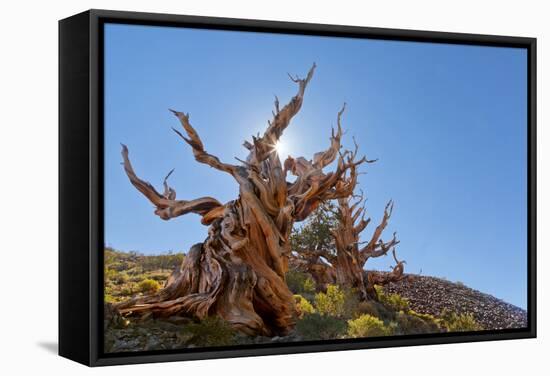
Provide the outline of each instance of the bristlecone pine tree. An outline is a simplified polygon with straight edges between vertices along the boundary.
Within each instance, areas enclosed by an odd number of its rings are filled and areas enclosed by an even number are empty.
[[[315,63],[304,78],[290,77],[298,86],[298,92],[281,110],[275,97],[275,110],[264,134],[244,143],[250,154],[239,165],[224,163],[217,157],[207,152],[199,135],[191,125],[188,114],[172,111],[179,120],[184,132],[173,129],[192,149],[196,161],[231,175],[239,185],[239,198],[224,204],[209,196],[190,200],[177,200],[175,191],[164,181],[164,193],[157,192],[153,186],[136,175],[129,159],[127,147],[123,145],[122,154],[125,171],[131,183],[156,207],[155,214],[166,220],[190,213],[200,214],[202,225],[209,226],[206,241],[192,246],[180,268],[173,273],[162,290],[154,295],[133,298],[115,307],[124,315],[163,317],[175,315],[189,315],[200,319],[213,315],[223,318],[236,329],[248,334],[269,336],[286,334],[293,328],[295,321],[295,306],[293,297],[285,282],[290,251],[289,236],[294,222],[304,220],[323,201],[350,197],[357,181],[357,166],[365,161],[365,157],[356,161],[356,152],[343,151],[340,144],[342,135],[341,118],[344,108],[338,113],[336,133],[333,128],[329,149],[314,155],[312,160],[288,157],[283,166],[274,147],[292,119],[301,108],[305,91],[315,71]],[[322,169],[337,159],[335,171],[325,173]],[[292,183],[285,180],[288,172],[296,177]]]
[[[340,198],[336,210],[330,205],[326,204],[318,209],[321,213],[315,213],[311,221],[292,238],[295,249],[291,258],[291,266],[296,269],[311,274],[318,286],[322,288],[329,284],[337,284],[341,286],[358,290],[361,300],[377,299],[374,285],[384,285],[405,278],[403,273],[405,261],[398,261],[395,251],[395,246],[399,243],[394,232],[392,239],[386,242],[381,239],[382,234],[387,225],[393,210],[392,200],[386,205],[381,223],[376,228],[369,242],[360,242],[360,235],[366,228],[370,222],[370,218],[365,219],[366,212],[362,194],[360,196]],[[391,250],[396,263],[391,272],[387,273],[373,271],[365,272],[365,265],[369,259],[386,255]],[[308,236],[311,232],[315,236]],[[333,241],[329,242],[329,236]]]
[[[393,211],[393,201],[387,202],[382,220],[375,229],[370,240],[366,242],[359,242],[360,233],[370,224],[371,218],[365,219],[366,212],[362,195],[350,206],[351,198],[338,198],[338,210],[339,224],[333,232],[335,241],[336,255],[331,261],[335,269],[336,281],[339,285],[357,289],[362,299],[376,299],[375,285],[384,285],[390,282],[396,282],[404,278],[403,274],[405,261],[399,261],[396,256],[395,249],[398,242],[395,231],[391,240],[384,242],[381,238],[382,234],[388,223]],[[369,259],[387,255],[391,249],[396,264],[389,273],[385,273],[374,271],[366,272],[364,268]]]

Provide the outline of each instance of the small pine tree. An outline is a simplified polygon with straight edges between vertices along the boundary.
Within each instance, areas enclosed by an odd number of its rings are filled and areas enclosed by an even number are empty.
[[[320,204],[318,208],[306,219],[304,224],[298,227],[293,228],[290,238],[291,249],[298,251],[305,249],[307,250],[314,249],[324,250],[335,253],[333,241],[332,231],[338,224],[338,218],[336,212],[335,206],[332,202],[328,201]]]

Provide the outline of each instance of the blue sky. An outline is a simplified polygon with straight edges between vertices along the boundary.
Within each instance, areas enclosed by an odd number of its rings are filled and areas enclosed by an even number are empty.
[[[207,230],[194,213],[165,222],[153,214],[153,207],[129,182],[121,167],[120,142],[127,144],[137,174],[160,189],[166,172],[176,168],[169,181],[181,199],[190,199],[208,195],[225,202],[237,197],[238,187],[231,177],[194,161],[190,148],[170,130],[179,123],[167,108],[188,112],[208,151],[231,163],[247,154],[241,142],[264,129],[270,117],[275,93],[284,104],[297,90],[287,76],[287,72],[304,76],[314,61],[319,66],[307,90],[302,109],[282,137],[282,156],[311,156],[328,146],[331,127],[343,102],[348,104],[343,120],[345,146],[352,147],[352,136],[356,137],[362,153],[379,162],[364,167],[359,183],[368,198],[368,210],[374,222],[380,221],[386,201],[395,199],[395,209],[385,237],[397,230],[401,242],[397,254],[407,261],[407,271],[448,278],[526,308],[527,249],[526,161],[527,137],[527,53],[523,49],[219,31],[108,24],[105,28],[105,243],[118,249],[154,253],[170,251],[183,252],[206,237]],[[369,261],[368,268],[388,269],[392,262],[391,256]],[[365,239],[374,228],[366,228]]]

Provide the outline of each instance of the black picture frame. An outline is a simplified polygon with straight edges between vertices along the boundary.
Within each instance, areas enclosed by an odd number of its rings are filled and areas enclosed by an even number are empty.
[[[59,355],[89,366],[267,355],[451,343],[528,338],[536,338],[536,39],[532,38],[345,26],[160,14],[97,10],[90,10],[59,21],[59,301]],[[528,227],[527,262],[528,267],[527,328],[477,332],[398,336],[382,338],[237,346],[220,348],[200,348],[170,351],[106,354],[102,352],[103,320],[103,261],[102,257],[103,241],[103,102],[103,26],[105,22],[211,29],[375,39],[525,48],[528,53],[528,112],[527,149],[528,172],[527,223]]]

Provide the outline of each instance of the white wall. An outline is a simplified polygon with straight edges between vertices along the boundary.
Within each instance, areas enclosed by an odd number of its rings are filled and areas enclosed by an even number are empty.
[[[539,226],[539,272],[549,262],[546,250],[550,249],[548,233],[549,185],[549,149],[549,130],[544,125],[548,119],[549,58],[550,34],[544,1],[407,1],[333,1],[327,4],[294,0],[252,1],[239,0],[227,1],[200,0],[190,1],[97,0],[93,1],[6,1],[2,3],[0,75],[1,104],[0,143],[0,185],[1,255],[0,259],[1,297],[0,374],[9,375],[31,371],[73,375],[94,373],[115,374],[131,372],[135,375],[152,373],[209,374],[271,375],[280,373],[317,375],[376,374],[444,375],[484,374],[489,375],[526,374],[548,364],[548,349],[542,350],[548,343],[547,304],[549,276],[539,273],[539,339],[528,340],[354,351],[149,365],[116,367],[91,370],[54,355],[52,350],[57,340],[57,20],[89,8],[96,8],[340,24],[538,37],[538,42]]]

